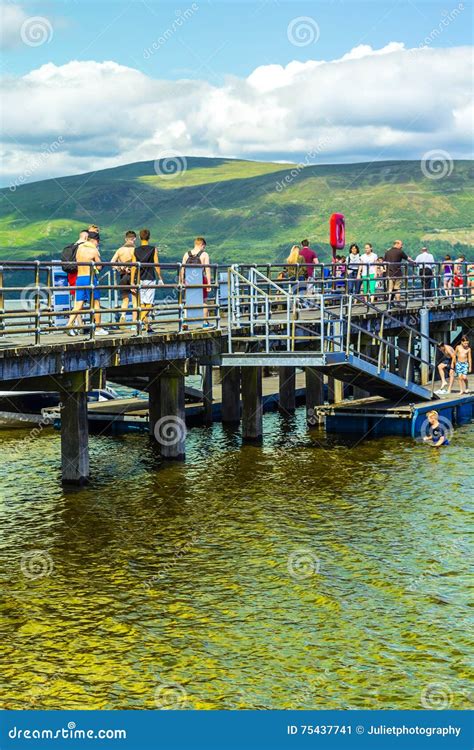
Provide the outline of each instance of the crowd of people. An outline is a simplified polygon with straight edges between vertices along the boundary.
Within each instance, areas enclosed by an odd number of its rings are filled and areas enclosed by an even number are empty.
[[[282,280],[304,282],[309,294],[317,290],[328,288],[337,293],[345,293],[355,295],[371,303],[388,299],[396,305],[400,303],[402,291],[408,277],[420,279],[423,296],[429,300],[435,293],[435,288],[446,297],[466,294],[474,299],[474,263],[467,263],[464,254],[453,260],[448,254],[439,264],[425,246],[414,259],[405,253],[402,240],[396,240],[391,247],[382,255],[375,252],[372,244],[366,243],[362,252],[356,243],[351,244],[347,255],[338,254],[333,258],[332,267],[324,266],[321,274],[317,274],[318,255],[310,246],[309,240],[305,239],[300,244],[292,247],[284,268],[278,277]],[[409,265],[409,274],[404,273],[403,261]]]
[[[132,323],[136,323],[139,312],[144,329],[149,333],[153,332],[150,315],[154,305],[156,288],[164,284],[160,268],[158,250],[156,246],[150,242],[151,234],[150,229],[144,228],[137,233],[131,229],[126,232],[123,245],[115,252],[110,262],[119,274],[118,284],[121,295],[121,312],[119,323],[125,326],[127,313],[131,313]],[[62,265],[67,274],[67,279],[73,301],[73,305],[66,328],[69,335],[73,336],[78,335],[82,326],[82,314],[84,307],[92,308],[94,312],[95,334],[99,336],[109,333],[101,325],[99,277],[103,264],[99,248],[100,239],[99,226],[91,225],[86,229],[81,231],[76,242],[63,249]],[[210,261],[204,237],[196,237],[192,250],[186,251],[183,257],[180,279],[181,283],[186,283],[185,272],[186,267],[198,270],[197,285],[202,282],[204,303],[206,301],[211,287]],[[204,327],[208,327],[209,309],[204,305]]]

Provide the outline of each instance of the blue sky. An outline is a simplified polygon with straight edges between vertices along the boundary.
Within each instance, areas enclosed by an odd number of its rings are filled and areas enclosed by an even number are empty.
[[[472,158],[472,5],[468,2],[419,0],[286,2],[271,0],[232,2],[228,0],[41,0],[37,2],[0,0],[2,23],[0,29],[1,94],[5,102],[1,127],[2,185],[105,168],[140,161],[186,156],[226,157],[305,163],[334,163],[397,159],[422,159],[433,152],[445,159]]]
[[[177,17],[193,4],[190,0],[55,0],[55,2],[30,2],[21,4],[29,14],[51,18],[54,28],[54,36],[50,43],[36,48],[14,47],[2,58],[9,71],[21,74],[50,61],[60,65],[72,60],[113,60],[127,66],[138,68],[155,77],[171,79],[200,77],[216,82],[227,74],[246,76],[257,66],[275,63],[286,64],[293,60],[335,59],[359,44],[368,44],[378,49],[393,41],[404,42],[407,47],[417,47],[430,31],[439,24],[444,13],[459,5],[451,0],[436,3],[428,0],[393,1],[324,0],[313,2],[262,0],[258,2],[234,2],[230,0],[197,0],[198,10],[167,43],[163,49],[148,59],[144,58],[144,50],[152,45]],[[463,19],[448,25],[440,36],[431,42],[432,47],[448,47],[472,44],[472,27],[469,21],[471,3],[464,3]],[[301,48],[291,44],[286,33],[289,22],[297,16],[315,18],[320,30],[318,42]]]

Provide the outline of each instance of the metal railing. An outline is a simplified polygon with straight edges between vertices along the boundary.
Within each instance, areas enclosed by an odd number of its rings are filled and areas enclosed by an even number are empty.
[[[231,354],[249,340],[259,345],[259,353],[268,354],[278,351],[305,352],[324,355],[330,352],[343,352],[347,356],[354,355],[375,365],[379,374],[384,370],[397,374],[404,379],[406,385],[414,381],[414,369],[419,367],[421,380],[424,368],[430,379],[433,393],[436,368],[437,341],[410,325],[403,323],[403,336],[385,336],[385,325],[388,320],[400,326],[400,321],[389,312],[369,302],[364,304],[379,318],[379,333],[370,330],[354,320],[354,308],[357,298],[353,295],[340,294],[336,306],[333,299],[328,307],[326,294],[315,293],[309,310],[304,297],[289,293],[284,286],[253,268],[247,277],[234,266],[229,271],[229,286],[233,299],[230,312],[228,335],[228,350]],[[394,372],[393,364],[398,361],[398,373]],[[419,354],[414,353],[418,345]],[[375,348],[376,356],[371,353]]]
[[[396,303],[411,309],[432,304],[456,305],[474,301],[474,264],[452,262],[452,281],[446,281],[446,264],[436,263],[429,285],[417,266],[406,264],[396,265],[401,274],[399,301],[394,298],[396,290],[388,291],[388,276],[375,278],[374,296],[370,294],[370,278],[365,278],[370,268],[360,267],[360,278],[354,279],[347,263],[313,264],[308,278],[308,265],[261,264],[209,265],[210,283],[203,278],[201,283],[186,283],[184,276],[186,268],[180,263],[169,264],[111,263],[83,263],[89,270],[89,284],[81,287],[82,293],[100,297],[95,308],[89,303],[75,313],[79,316],[70,323],[78,288],[62,274],[61,284],[56,283],[62,268],[61,261],[6,261],[0,265],[0,344],[8,337],[18,337],[28,343],[39,344],[44,338],[65,331],[94,339],[101,328],[131,335],[144,335],[148,329],[180,333],[191,327],[211,326],[220,329],[228,325],[237,329],[249,322],[251,334],[261,336],[261,322],[268,321],[266,335],[270,339],[278,334],[288,350],[306,336],[300,324],[304,310],[339,310],[340,318],[348,314],[348,299],[352,307],[379,315]],[[154,291],[152,304],[145,304],[142,274],[151,267],[155,270],[155,281],[148,284],[148,290]],[[120,276],[120,269],[133,271],[135,278],[127,284]],[[390,264],[382,263],[378,272],[388,273]],[[202,290],[202,296],[193,301],[192,290]]]

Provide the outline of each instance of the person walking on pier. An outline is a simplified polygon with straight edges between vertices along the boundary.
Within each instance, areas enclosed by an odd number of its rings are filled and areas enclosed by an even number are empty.
[[[67,276],[68,287],[75,287],[78,274],[77,261],[77,250],[80,245],[87,241],[88,237],[88,229],[84,229],[80,231],[78,239],[75,243],[66,246],[63,250],[61,256],[62,267]],[[75,294],[75,289],[71,288],[70,293],[71,304],[73,303]]]
[[[452,366],[452,361],[455,353],[453,347],[444,343],[439,343],[438,348],[442,356],[441,362],[438,365],[438,370],[441,380],[441,388],[435,392],[439,395],[443,395],[451,391],[455,375],[454,369]],[[446,376],[449,372],[449,389]]]
[[[415,263],[403,250],[403,244],[402,240],[396,240],[391,248],[385,253],[384,260],[387,265],[388,289],[388,297],[389,305],[392,301],[396,304],[400,304],[400,295],[403,277],[401,264],[403,260],[407,262]]]
[[[454,354],[452,361],[452,366],[459,380],[460,392],[461,395],[468,393],[468,375],[472,370],[472,354],[468,337],[464,335],[461,339],[461,343],[455,347]],[[448,392],[451,392],[449,388]]]
[[[432,288],[433,274],[433,269],[435,262],[433,255],[429,253],[427,248],[423,247],[415,259],[415,263],[419,266],[419,275],[422,280],[422,297],[423,301],[431,298],[433,294]]]
[[[448,253],[445,258],[441,265],[442,266],[443,280],[443,287],[446,298],[452,296],[453,282],[453,263],[450,255]]]
[[[66,327],[69,335],[74,336],[83,331],[76,332],[74,325],[77,319],[82,325],[82,318],[81,313],[85,304],[96,311],[94,315],[95,335],[107,335],[107,331],[101,327],[100,304],[100,291],[96,288],[98,283],[98,273],[101,267],[101,260],[98,248],[100,237],[97,231],[89,231],[87,240],[78,246],[76,257],[78,269],[78,273],[76,281],[76,299]]]
[[[139,231],[140,241],[140,246],[132,250],[132,263],[145,264],[138,269],[135,265],[131,270],[131,285],[140,287],[132,291],[133,308],[141,307],[140,318],[145,325],[147,333],[153,333],[149,316],[154,304],[156,284],[163,285],[159,263],[158,251],[155,246],[149,244],[151,234],[149,229],[145,228]]]
[[[122,313],[119,320],[119,324],[124,325],[126,321],[126,315],[129,307],[131,294],[131,266],[137,234],[132,230],[128,230],[125,234],[124,244],[117,250],[112,258],[111,263],[122,264],[118,268],[120,278],[119,283],[121,294],[121,307]],[[132,316],[132,320],[136,321],[136,310],[133,308]]]
[[[207,301],[211,286],[210,258],[206,249],[207,245],[206,240],[202,237],[196,237],[194,241],[194,246],[192,251],[186,251],[182,260],[182,267],[180,273],[180,284],[191,283],[186,281],[186,268],[194,266],[202,266],[202,275],[198,273],[196,284],[203,284],[203,299],[204,305],[203,312],[204,322],[203,327],[207,328],[210,327],[209,320],[209,309],[207,305]]]

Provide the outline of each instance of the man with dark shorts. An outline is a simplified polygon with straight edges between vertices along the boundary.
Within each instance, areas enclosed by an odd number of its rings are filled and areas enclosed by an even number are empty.
[[[441,380],[441,388],[435,392],[439,395],[445,395],[448,391],[448,383],[446,379],[446,373],[449,373],[449,393],[452,387],[454,381],[455,373],[451,363],[454,356],[454,349],[449,344],[439,343],[438,348],[442,356],[441,362],[438,365],[438,370]]]

